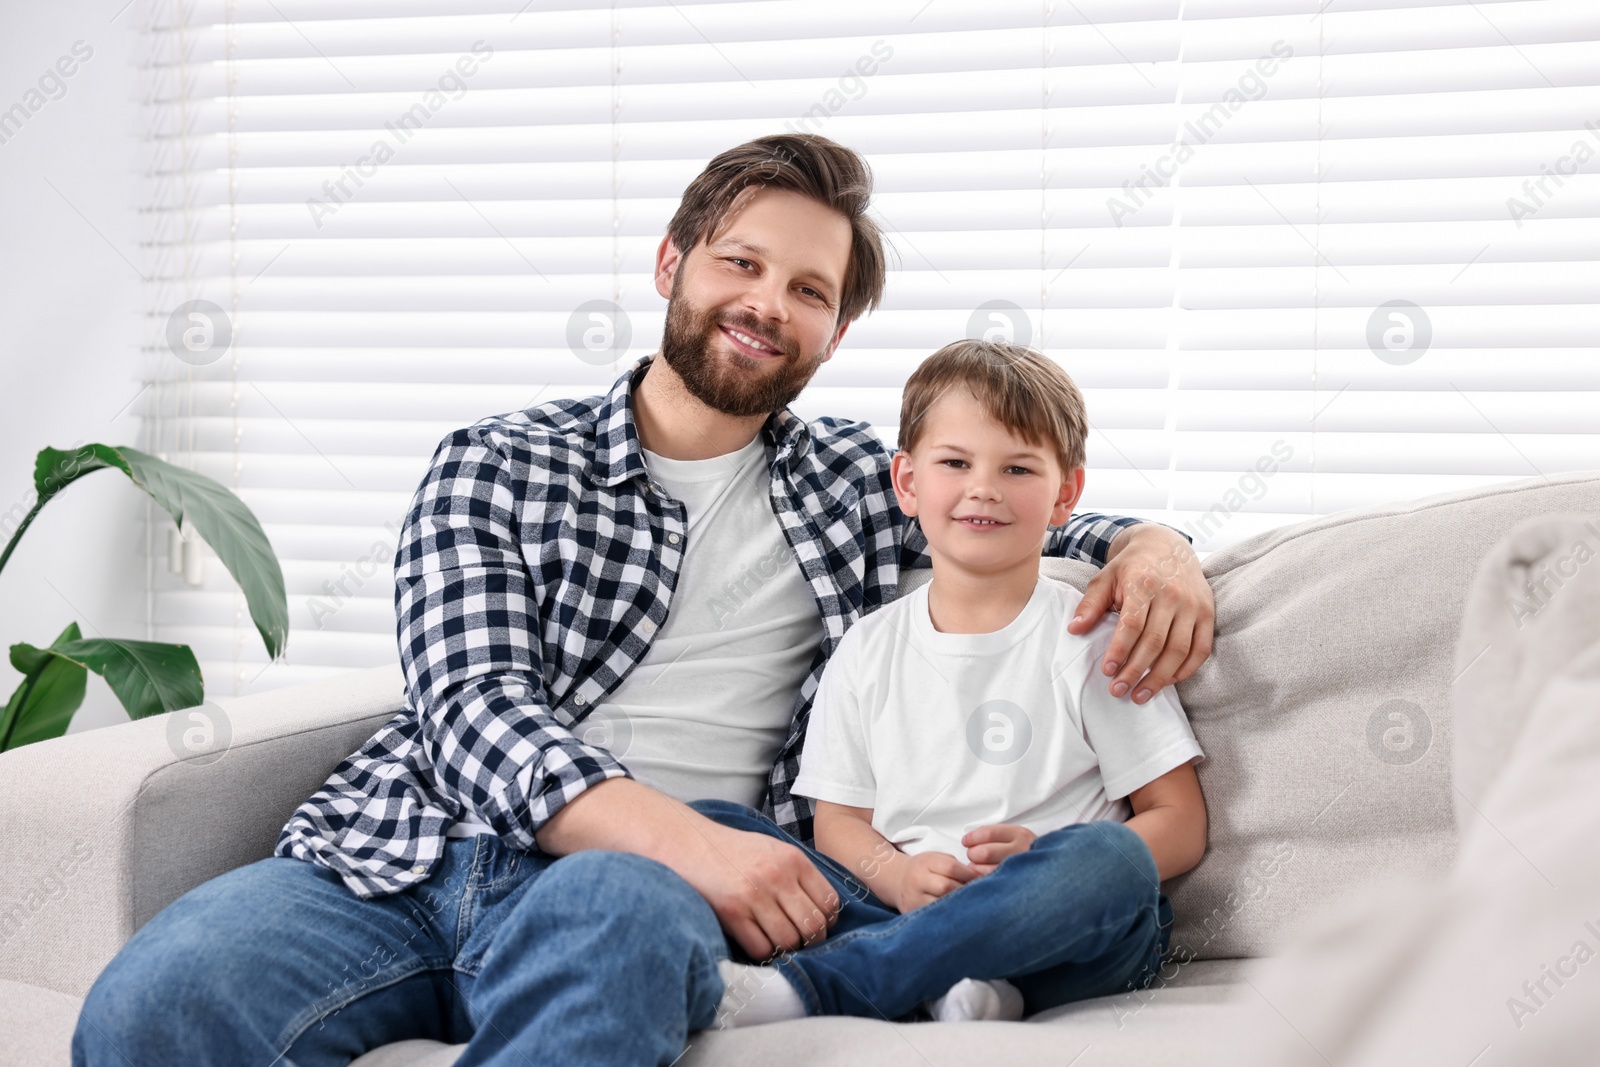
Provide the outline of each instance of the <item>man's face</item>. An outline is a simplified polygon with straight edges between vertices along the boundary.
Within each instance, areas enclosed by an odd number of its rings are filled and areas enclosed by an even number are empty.
[[[747,196],[710,239],[678,258],[669,244],[663,264],[673,265],[662,351],[663,358],[699,401],[730,416],[745,417],[770,414],[791,402],[833,352],[845,328],[836,324],[851,241],[850,223],[844,216],[813,200],[788,191],[762,188]],[[658,269],[658,291],[664,281]]]

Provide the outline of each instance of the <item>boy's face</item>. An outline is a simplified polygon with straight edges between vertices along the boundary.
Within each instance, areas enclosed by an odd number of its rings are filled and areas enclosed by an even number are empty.
[[[1027,442],[991,418],[967,389],[955,386],[940,397],[926,415],[920,439],[913,452],[899,451],[892,460],[893,483],[902,511],[919,518],[933,553],[972,571],[991,572],[1037,560],[1049,526],[1067,522],[1084,486],[1084,468],[1063,473],[1052,446]]]

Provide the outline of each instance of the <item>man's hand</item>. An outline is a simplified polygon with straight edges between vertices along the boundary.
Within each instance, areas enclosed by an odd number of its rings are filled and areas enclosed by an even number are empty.
[[[977,877],[978,872],[946,853],[934,850],[905,857],[896,872],[897,886],[894,904],[901,913],[906,913],[927,904]]]
[[[843,902],[801,849],[764,834],[737,830],[710,819],[693,808],[632,779],[618,777],[595,784],[568,803],[534,835],[540,850],[561,857],[587,848],[636,853],[664,864],[706,898],[723,928],[752,959],[760,960],[822,940],[837,918]]]
[[[1017,824],[991,824],[974,828],[962,837],[962,845],[966,848],[969,863],[979,876],[992,873],[1007,856],[1028,851],[1037,836],[1030,830]]]
[[[736,830],[707,820],[706,835],[714,850],[709,861],[680,873],[707,900],[725,931],[734,938],[752,959],[762,960],[821,941],[838,916],[842,902],[831,885],[799,848],[763,834]]]
[[[1086,588],[1084,597],[1068,631],[1080,635],[1088,632],[1109,609],[1121,614],[1102,666],[1104,675],[1116,675],[1109,688],[1113,696],[1121,697],[1138,685],[1132,700],[1142,705],[1168,684],[1188,678],[1212,652],[1215,600],[1192,547],[1180,533],[1158,524],[1142,523],[1124,529],[1110,544],[1107,563]]]

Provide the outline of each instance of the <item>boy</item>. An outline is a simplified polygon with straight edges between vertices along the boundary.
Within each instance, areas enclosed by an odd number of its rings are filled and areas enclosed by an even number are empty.
[[[1086,419],[1082,396],[1062,369],[1033,349],[962,340],[939,350],[916,370],[905,387],[893,482],[900,507],[921,524],[932,554],[933,581],[864,619],[846,634],[820,682],[794,792],[816,799],[816,849],[864,882],[872,898],[845,904],[856,916],[832,936],[764,967],[722,961],[722,1025],[746,1025],[817,1013],[898,1018],[925,1004],[935,1019],[1016,1019],[1063,1003],[1145,986],[1168,947],[1172,917],[1158,882],[1193,868],[1205,849],[1206,813],[1193,763],[1203,755],[1170,688],[1142,706],[1109,695],[1093,676],[1117,624],[1111,615],[1081,638],[1066,631],[1082,594],[1039,575],[1040,547],[1049,526],[1066,522],[1083,490]],[[882,913],[863,923],[863,906]]]

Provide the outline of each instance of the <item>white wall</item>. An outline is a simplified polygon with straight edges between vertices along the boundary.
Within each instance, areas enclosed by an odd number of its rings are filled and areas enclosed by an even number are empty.
[[[0,112],[29,101],[28,92],[79,41],[93,53],[65,82],[65,95],[45,101],[19,128],[7,124],[0,148],[0,515],[29,500],[34,455],[46,444],[65,449],[82,440],[137,445],[140,426],[134,401],[139,388],[143,256],[138,247],[141,152],[137,62],[142,4],[118,13],[121,0],[26,2],[0,4]],[[19,641],[46,645],[72,620],[88,635],[146,638],[145,497],[116,471],[101,471],[86,477],[44,508],[0,577],[0,647]],[[87,699],[71,725],[73,732],[127,720],[102,680],[91,674]],[[0,656],[0,700],[8,699],[21,676]]]

